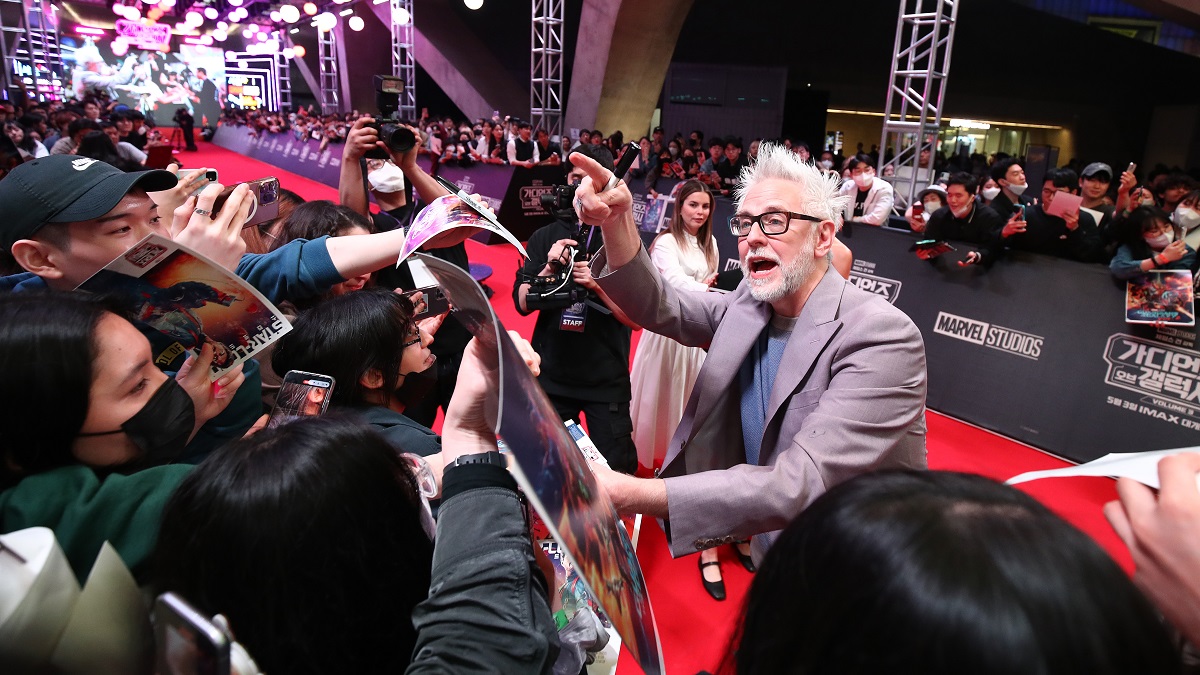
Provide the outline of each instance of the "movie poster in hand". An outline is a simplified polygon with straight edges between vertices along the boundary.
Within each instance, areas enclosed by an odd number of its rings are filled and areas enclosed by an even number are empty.
[[[625,528],[620,524],[618,513],[601,490],[585,458],[497,318],[481,288],[466,272],[444,261],[418,254],[450,300],[454,316],[485,346],[498,352],[501,384],[497,431],[515,460],[510,466],[513,474],[553,537],[562,545],[566,557],[604,611],[624,643],[647,675],[661,675],[664,670],[658,633],[641,568]]]
[[[215,380],[238,364],[245,361],[291,330],[291,325],[280,311],[247,282],[213,262],[159,234],[150,234],[79,286],[78,290],[107,295],[126,304],[135,323],[144,324],[174,340],[186,350],[198,352],[205,342],[214,346],[214,357],[209,379]]]
[[[432,238],[437,235],[454,228],[467,227],[486,229],[500,235],[512,244],[525,258],[529,257],[524,248],[508,230],[485,216],[457,196],[451,194],[440,197],[429,204],[417,215],[409,229],[397,261],[397,266]]]
[[[1155,324],[1185,326],[1195,326],[1193,278],[1192,273],[1186,270],[1154,270],[1129,280],[1127,286],[1125,309],[1127,324]]]

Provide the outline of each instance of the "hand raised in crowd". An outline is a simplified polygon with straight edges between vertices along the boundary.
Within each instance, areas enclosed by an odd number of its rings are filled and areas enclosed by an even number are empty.
[[[1160,255],[1169,262],[1175,262],[1183,258],[1187,251],[1186,243],[1181,239],[1177,239],[1165,247]]]
[[[1133,173],[1129,171],[1125,171],[1121,173],[1117,190],[1118,194],[1126,194],[1136,185],[1137,180]]]
[[[1022,213],[1019,211],[1012,215],[1001,231],[1002,237],[1007,238],[1020,233],[1024,233],[1027,228],[1027,222],[1022,218]]]
[[[210,420],[223,412],[245,380],[241,363],[213,382],[209,380],[209,371],[214,359],[214,346],[205,342],[198,355],[191,355],[176,374],[175,379],[193,401],[195,420],[194,433]]]
[[[1193,644],[1200,644],[1200,491],[1197,487],[1197,475],[1200,471],[1200,454],[1186,453],[1161,458],[1157,467],[1160,483],[1157,499],[1150,488],[1132,479],[1120,478],[1116,484],[1120,500],[1105,504],[1104,512],[1112,527],[1129,548],[1136,566],[1134,581],[1158,607],[1171,624]]]
[[[1069,231],[1074,231],[1079,227],[1080,212],[1077,208],[1076,210],[1064,212],[1062,216]]]
[[[349,161],[356,162],[364,157],[366,153],[375,148],[383,147],[376,129],[368,125],[375,121],[371,116],[360,118],[354,122],[347,133],[343,155],[343,161]]]
[[[479,338],[473,338],[464,350],[453,396],[447,409],[443,428],[442,459],[447,466],[460,456],[496,450],[496,426],[500,391],[498,346],[491,344],[482,344]],[[540,357],[524,339],[514,331],[509,331],[510,337],[535,376],[540,373]]]
[[[172,213],[184,203],[191,194],[205,186],[208,182],[205,177],[206,169],[200,168],[189,172],[179,178],[176,186],[168,190],[147,193],[152,201],[157,205],[159,213],[164,216],[168,213]],[[177,173],[181,167],[177,164],[173,163],[168,165],[166,170],[172,173]]]
[[[428,137],[417,128],[409,125],[401,125],[414,134],[416,141],[413,146],[403,153],[397,153],[388,148],[388,152],[395,164],[407,173],[410,170],[416,166],[416,160]]]
[[[178,243],[188,247],[229,270],[235,270],[246,249],[246,243],[239,235],[255,203],[255,198],[246,184],[239,185],[232,191],[219,212],[213,212],[216,200],[225,187],[218,183],[212,183],[203,189],[198,196],[190,197],[174,211],[171,229],[172,239]]]

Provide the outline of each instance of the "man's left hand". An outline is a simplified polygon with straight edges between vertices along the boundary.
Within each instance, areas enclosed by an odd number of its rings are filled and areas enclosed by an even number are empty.
[[[1062,216],[1066,224],[1066,226],[1069,231],[1074,231],[1079,227],[1080,212],[1077,210],[1073,212],[1065,212]]]

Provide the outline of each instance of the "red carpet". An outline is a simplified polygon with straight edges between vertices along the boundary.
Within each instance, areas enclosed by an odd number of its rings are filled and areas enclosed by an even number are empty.
[[[638,551],[656,613],[668,673],[691,674],[703,669],[714,670],[726,649],[751,578],[726,546],[721,549],[722,567],[729,597],[725,602],[714,602],[702,589],[695,555],[673,560],[667,551],[663,534],[652,519],[643,522]],[[1027,471],[1062,467],[1068,464],[1043,452],[933,412],[928,415],[928,456],[930,468],[975,473],[1002,480]],[[1128,571],[1133,570],[1130,556],[1104,519],[1100,506],[1116,497],[1114,482],[1106,478],[1076,478],[1036,481],[1020,487],[1094,538]],[[337,199],[334,189],[203,142],[199,152],[181,154],[190,167],[216,167],[224,184],[272,175],[279,177],[282,186],[295,191],[307,199]],[[494,290],[493,305],[504,326],[531,337],[534,317],[521,317],[512,306],[511,291],[519,256],[508,246],[487,246],[468,240],[468,252],[473,262],[491,265],[494,274],[484,282]],[[637,665],[623,651],[618,673],[638,673]]]

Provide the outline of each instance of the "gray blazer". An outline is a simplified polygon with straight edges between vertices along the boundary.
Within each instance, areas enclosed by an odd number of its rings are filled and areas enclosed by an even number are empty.
[[[757,564],[783,528],[828,487],[873,469],[926,467],[925,436],[926,363],[922,336],[908,317],[879,296],[861,291],[830,268],[808,299],[789,340],[770,396],[758,467],[746,464],[740,412],[739,370],[773,313],[769,305],[753,299],[745,282],[730,294],[676,290],[664,282],[643,249],[633,261],[614,272],[606,270],[603,249],[597,255],[592,269],[604,291],[639,325],[689,346],[709,346],[708,354],[667,452],[661,477],[665,478],[669,515],[666,530],[673,557],[753,536],[752,555]]]

